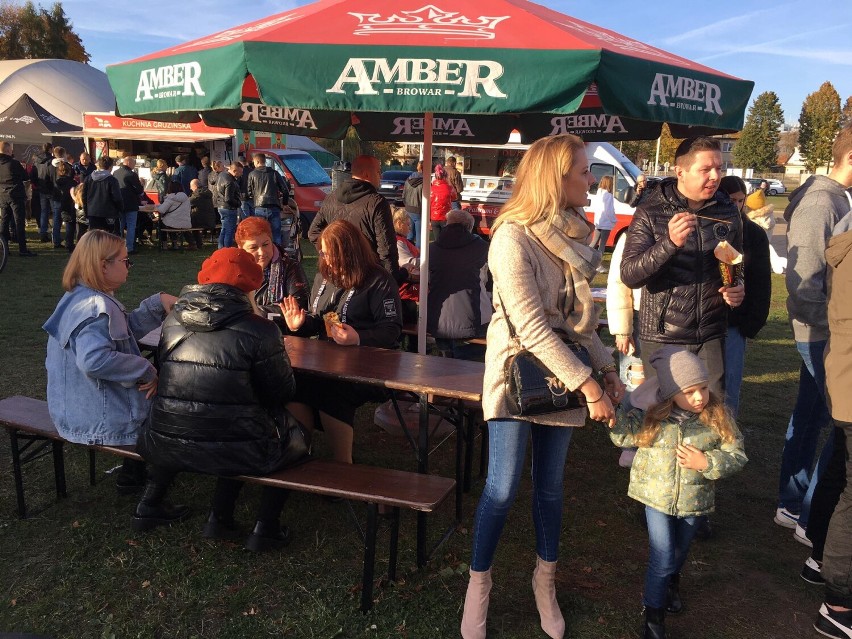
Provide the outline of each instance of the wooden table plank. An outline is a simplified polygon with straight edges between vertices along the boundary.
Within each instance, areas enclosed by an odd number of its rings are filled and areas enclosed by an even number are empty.
[[[285,347],[295,370],[330,378],[363,383],[392,389],[476,402],[481,402],[484,371],[484,363],[368,347],[341,346],[333,342],[286,336]]]

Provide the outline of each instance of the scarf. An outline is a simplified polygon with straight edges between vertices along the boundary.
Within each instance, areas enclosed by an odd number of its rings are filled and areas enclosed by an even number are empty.
[[[565,289],[563,314],[571,331],[579,335],[588,335],[597,328],[599,311],[593,299],[590,284],[602,259],[602,253],[591,248],[586,242],[593,228],[586,219],[585,215],[574,209],[562,210],[554,221],[542,219],[526,227],[530,234],[550,253],[553,258],[561,263],[565,279]],[[569,282],[573,288],[573,295],[567,295]]]
[[[283,289],[284,264],[279,252],[277,246],[273,245],[273,255],[268,268],[264,274],[267,285],[266,289],[261,296],[259,303],[265,306],[279,303],[281,300]]]

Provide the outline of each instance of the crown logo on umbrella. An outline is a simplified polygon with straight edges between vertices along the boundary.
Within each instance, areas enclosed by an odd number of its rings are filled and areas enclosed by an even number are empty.
[[[401,11],[385,17],[378,13],[349,13],[360,21],[353,34],[367,36],[379,33],[412,34],[441,34],[453,36],[462,39],[494,39],[496,25],[511,16],[480,16],[476,18],[469,18],[454,12],[445,11],[433,5],[428,5],[414,11]]]

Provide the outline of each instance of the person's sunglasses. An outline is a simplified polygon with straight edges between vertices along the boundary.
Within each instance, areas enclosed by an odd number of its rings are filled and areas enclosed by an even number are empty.
[[[118,259],[108,260],[111,261],[117,261],[124,262],[125,265],[128,269],[133,266],[133,264],[132,260],[128,257],[129,258]]]

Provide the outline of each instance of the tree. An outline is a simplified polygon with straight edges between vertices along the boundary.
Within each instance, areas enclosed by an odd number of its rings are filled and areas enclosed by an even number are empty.
[[[736,165],[743,168],[752,168],[760,172],[766,171],[777,163],[777,148],[780,136],[779,131],[784,122],[784,116],[777,95],[771,91],[767,91],[758,96],[750,109],[740,137],[733,150],[733,155]]]
[[[785,158],[788,158],[792,156],[799,145],[799,133],[798,129],[792,129],[794,130],[785,131],[779,135],[778,151],[779,155]]]
[[[844,128],[847,126],[852,125],[852,96],[849,96],[846,101],[841,112],[839,128]]]
[[[832,156],[832,145],[837,133],[841,115],[839,94],[830,82],[824,82],[817,91],[808,95],[803,104],[799,120],[800,130],[799,135],[800,151],[806,170],[812,173],[820,166],[827,166]]]
[[[54,3],[49,11],[35,6],[31,0],[21,6],[5,0],[0,3],[0,60],[52,58],[68,59],[86,63],[90,58],[59,2]]]
[[[378,158],[382,165],[390,163],[399,149],[399,144],[394,142],[373,142],[361,140],[354,128],[350,127],[342,143],[342,152],[341,148],[341,141],[322,138],[311,138],[328,151],[336,155],[342,153],[341,160],[351,161],[360,154],[372,155]]]

